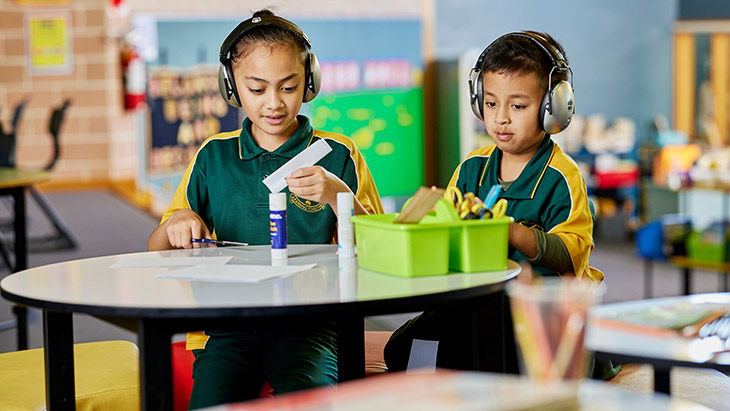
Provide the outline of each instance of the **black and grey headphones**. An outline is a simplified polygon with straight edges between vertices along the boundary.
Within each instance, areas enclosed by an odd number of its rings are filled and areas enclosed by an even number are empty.
[[[572,70],[563,56],[558,49],[542,36],[534,32],[526,31],[520,31],[506,34],[500,37],[489,45],[480,55],[470,73],[468,83],[472,110],[476,117],[483,121],[483,79],[481,68],[487,53],[491,46],[505,37],[514,36],[526,38],[531,40],[547,53],[553,64],[549,74],[548,88],[542,101],[539,112],[539,123],[542,129],[551,135],[564,130],[568,127],[574,113],[574,96],[572,84],[573,78]],[[552,81],[553,72],[570,72],[570,81],[562,80],[553,85]]]
[[[241,23],[227,36],[220,49],[220,63],[218,75],[219,89],[224,100],[233,107],[241,107],[240,97],[236,87],[230,54],[232,45],[246,32],[256,27],[270,25],[281,27],[292,32],[301,37],[307,47],[308,55],[305,64],[305,92],[303,96],[303,102],[308,102],[314,99],[319,92],[321,83],[321,73],[317,58],[311,51],[311,44],[307,36],[293,23],[277,16],[269,15],[256,16]]]

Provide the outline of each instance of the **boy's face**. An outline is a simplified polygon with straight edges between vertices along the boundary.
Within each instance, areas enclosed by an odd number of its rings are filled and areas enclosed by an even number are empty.
[[[301,107],[304,91],[304,65],[299,54],[289,45],[268,45],[258,44],[244,57],[233,63],[234,75],[243,110],[252,122],[252,135],[260,146],[264,143],[281,143],[292,135],[298,126],[296,117]]]
[[[531,72],[525,73],[509,73],[488,72],[483,74],[483,85],[484,105],[483,109],[485,126],[488,134],[505,154],[505,159],[520,159],[529,161],[537,151],[544,137],[545,133],[538,124],[539,110],[545,91],[541,85],[537,74]]]

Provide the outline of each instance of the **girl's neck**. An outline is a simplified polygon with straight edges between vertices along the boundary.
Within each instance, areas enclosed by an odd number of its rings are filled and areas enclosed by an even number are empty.
[[[299,126],[298,120],[295,119],[283,132],[275,135],[265,133],[261,130],[252,127],[251,132],[252,137],[258,146],[265,150],[272,152],[276,150],[293,136]]]

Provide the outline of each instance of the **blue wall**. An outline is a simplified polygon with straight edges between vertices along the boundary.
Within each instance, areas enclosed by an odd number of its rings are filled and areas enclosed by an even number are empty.
[[[329,61],[355,59],[361,61],[372,59],[395,57],[407,58],[414,67],[423,66],[420,20],[338,20],[294,20],[310,39],[314,52],[320,61]],[[226,37],[246,16],[239,19],[203,20],[160,20],[157,27],[158,41],[160,52],[167,55],[151,63],[152,65],[165,64],[177,67],[188,67],[200,63],[217,63],[221,44]],[[404,43],[409,47],[403,48]]]
[[[495,0],[436,0],[436,12],[435,53],[438,60],[454,60],[463,52],[471,48],[483,49],[493,40],[506,32],[529,29],[548,32],[562,43],[573,70],[576,99],[576,113],[583,114],[603,113],[609,121],[617,116],[626,116],[635,119],[640,138],[647,137],[654,114],[661,113],[671,120],[672,26],[677,18],[678,0],[612,0],[608,1],[554,0],[548,2],[540,0],[501,1]]]

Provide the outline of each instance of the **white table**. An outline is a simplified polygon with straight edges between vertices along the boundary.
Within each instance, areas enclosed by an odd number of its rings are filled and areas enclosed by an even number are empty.
[[[655,391],[670,393],[669,372],[672,366],[711,368],[730,373],[730,354],[717,352],[722,349],[717,339],[686,338],[681,336],[659,335],[608,325],[595,320],[616,318],[624,313],[636,312],[657,307],[667,307],[685,304],[700,304],[709,303],[730,305],[730,293],[709,293],[684,296],[661,298],[606,304],[594,307],[590,312],[590,321],[585,344],[586,348],[595,352],[598,357],[618,360],[651,364],[654,368]]]
[[[2,296],[16,303],[43,309],[47,383],[47,402],[50,410],[74,408],[72,312],[86,313],[136,332],[139,336],[142,409],[150,410],[172,410],[170,342],[173,334],[194,330],[250,328],[275,321],[284,324],[306,318],[335,320],[338,324],[338,363],[340,380],[364,377],[364,316],[417,311],[450,304],[469,304],[476,325],[487,315],[503,319],[502,338],[485,338],[486,334],[479,331],[475,336],[474,364],[476,369],[499,369],[503,360],[500,355],[479,355],[480,352],[504,353],[512,339],[503,285],[521,270],[512,260],[505,271],[412,278],[401,278],[360,269],[352,262],[340,265],[334,245],[289,245],[289,265],[316,263],[316,267],[287,277],[255,283],[222,283],[156,278],[157,273],[168,272],[170,268],[109,268],[120,259],[138,257],[214,256],[221,255],[234,257],[228,264],[271,264],[269,246],[211,248],[117,255],[71,261],[28,269],[11,275],[0,282]]]

